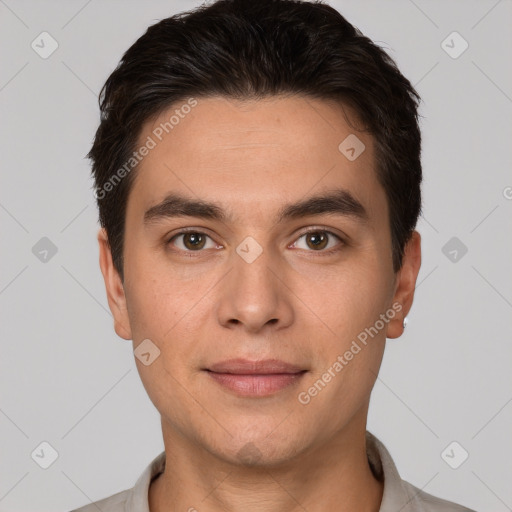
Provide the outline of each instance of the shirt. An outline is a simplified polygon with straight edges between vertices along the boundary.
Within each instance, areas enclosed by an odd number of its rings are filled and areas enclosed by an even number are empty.
[[[383,495],[379,512],[475,512],[475,511],[452,502],[435,497],[402,480],[388,450],[374,435],[367,431],[366,436],[367,453],[370,466],[375,476],[384,483]],[[151,481],[165,470],[165,451],[156,456],[140,476],[133,488],[125,490],[96,502],[84,506],[71,512],[120,512],[150,512],[148,501],[148,492]]]

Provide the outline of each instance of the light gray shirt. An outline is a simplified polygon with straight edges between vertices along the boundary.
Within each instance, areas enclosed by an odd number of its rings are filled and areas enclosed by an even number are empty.
[[[378,479],[384,482],[384,490],[379,512],[476,512],[468,508],[436,497],[426,493],[407,482],[402,480],[388,451],[383,444],[374,435],[367,431],[366,436],[368,461],[373,472]],[[148,501],[148,492],[151,481],[164,471],[165,465],[165,452],[162,452],[151,462],[140,476],[133,488],[125,490],[106,498],[71,511],[74,512],[134,512],[150,512]]]

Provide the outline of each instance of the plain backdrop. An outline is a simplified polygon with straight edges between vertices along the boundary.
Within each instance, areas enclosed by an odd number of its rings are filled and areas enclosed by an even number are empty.
[[[200,4],[195,0],[139,1],[67,1],[1,0],[0,5],[0,130],[1,157],[0,220],[2,231],[2,256],[0,268],[1,345],[0,360],[0,511],[65,511],[133,486],[143,469],[163,448],[159,418],[138,377],[130,344],[115,335],[98,264],[97,215],[87,154],[99,120],[97,94],[123,53],[152,23]],[[373,393],[368,426],[389,448],[403,478],[428,492],[482,511],[512,511],[512,405],[511,366],[512,300],[512,177],[511,173],[512,111],[511,30],[512,4],[511,0],[399,0],[377,1],[331,0],[330,4],[376,42],[386,48],[422,96],[424,214],[417,227],[423,238],[423,261],[413,308],[403,337],[388,341],[382,369]],[[46,441],[59,456],[47,470],[40,467],[31,455]],[[47,51],[52,45],[44,31],[59,45],[49,57],[43,59],[31,44],[45,37]],[[447,464],[443,451],[454,441],[452,460],[470,454],[456,470]],[[47,247],[47,261],[41,261],[38,248]]]

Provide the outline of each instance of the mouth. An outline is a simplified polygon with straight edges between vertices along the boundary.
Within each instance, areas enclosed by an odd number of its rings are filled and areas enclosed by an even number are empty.
[[[225,389],[239,396],[250,397],[261,397],[270,396],[297,383],[308,370],[286,362],[274,359],[259,361],[253,361],[241,359],[232,359],[215,364],[203,369],[213,381]]]

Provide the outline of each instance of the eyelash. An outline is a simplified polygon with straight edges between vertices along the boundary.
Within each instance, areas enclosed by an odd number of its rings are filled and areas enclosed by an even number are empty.
[[[330,255],[341,250],[341,246],[346,245],[346,241],[338,235],[326,229],[320,228],[312,228],[309,230],[301,233],[292,245],[296,244],[303,237],[311,233],[319,233],[326,234],[337,239],[340,242],[333,248],[325,250],[317,250],[319,251],[311,250],[299,249],[308,252],[315,253],[320,256],[325,255]],[[176,238],[189,233],[193,233],[205,236],[212,239],[208,234],[193,228],[185,229],[175,234],[167,240],[166,245],[170,245]],[[176,252],[180,252],[188,257],[195,257],[195,252],[198,255],[204,251],[202,248],[196,251],[179,249],[175,249]]]

